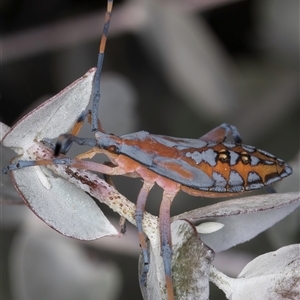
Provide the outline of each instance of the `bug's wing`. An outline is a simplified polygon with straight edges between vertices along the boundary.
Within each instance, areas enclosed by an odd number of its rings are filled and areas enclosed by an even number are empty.
[[[193,189],[206,191],[207,190],[216,184],[216,182],[201,170],[194,167],[182,160],[172,158],[160,157],[155,157],[152,164],[149,169],[160,175],[175,181]]]
[[[207,146],[207,142],[197,139],[188,139],[164,136],[160,135],[151,135],[147,132],[141,131],[138,132],[122,136],[123,142],[121,153],[137,161],[152,171],[164,177],[172,180],[193,189],[206,191],[215,184],[216,181],[208,176],[205,172],[183,160],[179,157],[181,151],[192,148],[201,148]]]
[[[34,213],[51,227],[64,235],[84,240],[90,240],[102,237],[106,235],[113,235],[118,234],[116,230],[106,218],[90,196],[64,179],[51,173],[47,168],[38,166],[10,172],[16,188],[26,203]],[[21,119],[5,136],[3,140],[3,145],[13,149],[22,156],[17,157],[14,162],[20,159],[26,160],[53,159],[53,153],[46,147],[36,142],[46,138],[54,138],[68,131],[73,125],[82,111],[85,110],[89,103],[95,69],[92,69],[79,79],[55,96],[44,103]]]
[[[177,150],[182,150],[190,148],[202,148],[208,145],[207,141],[200,139],[182,138],[176,137],[172,137],[160,135],[151,135],[151,139],[160,144],[165,145],[169,147],[179,149]]]
[[[154,151],[156,147],[167,147],[170,149],[174,148],[180,150],[190,148],[201,148],[207,146],[208,143],[206,141],[199,139],[192,139],[186,138],[172,137],[161,135],[150,134],[149,132],[145,131],[140,131],[134,133],[123,135],[121,136],[122,140],[128,140],[133,141],[137,143],[140,149],[143,149],[143,144],[138,144],[141,143],[147,144],[151,143]],[[126,153],[127,156],[130,153]]]

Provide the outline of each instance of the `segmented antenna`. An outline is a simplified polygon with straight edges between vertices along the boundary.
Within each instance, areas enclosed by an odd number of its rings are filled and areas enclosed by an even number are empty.
[[[105,21],[103,29],[103,31],[100,43],[99,50],[97,65],[97,69],[93,80],[92,95],[92,124],[91,126],[92,132],[96,132],[98,129],[98,115],[100,96],[100,80],[104,58],[104,55],[106,44],[111,17],[113,4],[113,0],[108,0],[107,3],[107,9],[105,17]]]

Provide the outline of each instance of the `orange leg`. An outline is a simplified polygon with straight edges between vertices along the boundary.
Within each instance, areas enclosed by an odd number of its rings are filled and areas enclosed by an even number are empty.
[[[174,300],[174,292],[172,278],[171,262],[172,254],[172,241],[171,232],[170,211],[171,205],[174,198],[178,192],[178,189],[173,192],[165,191],[164,189],[159,215],[160,236],[161,242],[161,254],[163,259],[167,290],[168,300]]]
[[[147,245],[145,237],[143,230],[142,222],[145,209],[146,202],[150,191],[152,188],[154,184],[153,182],[144,181],[143,185],[140,191],[137,199],[135,215],[136,224],[138,232],[140,245],[141,246],[143,261],[143,268],[141,274],[140,280],[140,284],[146,286],[147,274],[149,270],[149,254],[147,249]]]

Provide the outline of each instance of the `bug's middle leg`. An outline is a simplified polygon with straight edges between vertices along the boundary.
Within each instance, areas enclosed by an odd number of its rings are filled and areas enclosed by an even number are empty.
[[[139,193],[136,205],[135,217],[137,229],[138,230],[139,240],[142,252],[143,262],[143,266],[140,279],[140,284],[144,286],[146,285],[146,280],[147,274],[149,270],[149,254],[147,249],[147,245],[144,233],[143,231],[142,222],[145,209],[146,202],[150,191],[154,185],[154,182],[144,181],[143,185]]]
[[[161,241],[161,253],[163,260],[166,283],[168,300],[174,299],[173,283],[172,278],[171,262],[172,260],[172,243],[171,230],[170,211],[171,205],[174,198],[179,191],[175,188],[173,191],[168,191],[164,190],[161,204],[159,214],[160,237]]]

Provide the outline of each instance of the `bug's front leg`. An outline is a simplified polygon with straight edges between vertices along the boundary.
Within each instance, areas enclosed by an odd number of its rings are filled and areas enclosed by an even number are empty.
[[[202,140],[208,142],[218,142],[216,143],[224,142],[229,135],[232,135],[234,142],[238,143],[242,143],[242,140],[240,135],[236,127],[232,125],[224,123],[219,126],[213,129],[201,137],[199,138]]]
[[[91,110],[86,110],[81,113],[70,132],[67,134],[63,134],[59,136],[55,147],[54,154],[56,157],[60,154],[65,154],[69,151],[71,146],[73,142],[76,142],[73,137],[78,135],[81,129],[86,118],[87,118],[89,123],[91,124],[92,120],[92,114]],[[101,123],[99,119],[98,120],[98,131],[105,133]]]
[[[97,147],[97,140],[93,138],[80,138],[74,135],[70,134],[62,134],[58,139],[56,143],[54,152],[54,156],[58,156],[59,154],[63,154],[71,148],[69,147],[73,144],[71,143],[75,143],[79,145],[84,145],[92,147]]]
[[[90,110],[84,110],[77,119],[73,127],[70,132],[66,135],[64,134],[59,136],[54,151],[54,155],[57,156],[60,154],[66,154],[70,149],[72,145],[73,141],[71,137],[72,136],[77,136],[81,129],[83,125],[84,121],[88,115],[92,115]]]
[[[104,57],[104,55],[106,44],[111,18],[113,4],[113,0],[108,0],[107,3],[107,9],[105,17],[105,23],[103,28],[103,32],[100,43],[99,50],[97,65],[97,71],[96,71],[93,83],[92,94],[91,99],[92,97],[92,117],[91,126],[92,132],[96,132],[97,130],[97,123],[99,106],[100,98],[100,76],[101,76]]]
[[[5,168],[2,169],[2,172],[6,174],[7,172],[24,168],[28,167],[37,166],[60,165],[65,165],[73,168],[82,169],[93,171],[110,175],[123,175],[127,174],[127,171],[118,166],[112,167],[102,164],[89,161],[85,161],[76,159],[66,158],[54,158],[56,159],[46,160],[47,159],[32,161],[24,161],[20,160],[15,164],[11,164]]]

